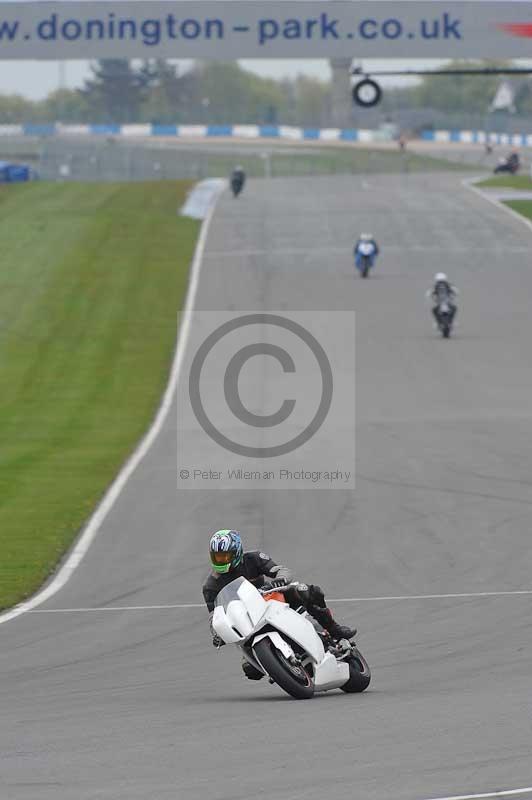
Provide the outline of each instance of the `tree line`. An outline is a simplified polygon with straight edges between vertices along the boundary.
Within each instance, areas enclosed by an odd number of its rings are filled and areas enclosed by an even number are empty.
[[[324,124],[330,113],[330,88],[326,82],[303,76],[279,81],[261,77],[243,69],[236,63],[198,63],[190,70],[180,72],[174,64],[162,60],[146,61],[138,65],[121,59],[104,59],[90,66],[92,73],[81,89],[58,89],[41,101],[32,101],[16,95],[0,96],[0,124],[40,122],[87,123],[133,123],[185,124],[202,123],[216,124],[247,123],[302,125]]]
[[[245,70],[236,63],[197,63],[191,70],[181,71],[173,64],[160,59],[138,63],[117,59],[106,59],[93,63],[91,75],[80,89],[57,89],[42,101],[32,101],[17,95],[0,95],[0,124],[13,124],[45,122],[82,123],[123,123],[138,122],[166,124],[208,123],[213,124],[279,124],[324,127],[330,125],[332,96],[329,82],[303,76],[292,79],[276,80],[258,76]],[[414,87],[389,89],[385,92],[382,110],[386,113],[401,108],[429,108],[447,112],[486,113],[501,81],[499,76],[433,76],[427,75]],[[532,114],[532,95],[530,79],[514,80],[516,93],[515,102],[517,114]],[[450,62],[449,68],[473,66],[472,62]],[[359,111],[357,121],[362,122]]]

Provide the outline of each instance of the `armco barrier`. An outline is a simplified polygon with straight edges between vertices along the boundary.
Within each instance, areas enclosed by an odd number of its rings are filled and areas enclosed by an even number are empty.
[[[428,130],[421,133],[421,138],[426,141],[430,141],[438,143],[445,143],[482,144],[489,143],[495,145],[522,147],[523,146],[532,147],[532,134],[489,133],[482,131],[475,131],[467,130],[463,131],[455,130]]]
[[[144,123],[119,125],[118,124],[68,125],[58,123],[48,124],[0,125],[0,136],[17,136],[24,135],[36,137],[65,136],[103,136],[132,138],[137,137],[178,137],[190,139],[217,138],[261,139],[280,139],[294,141],[353,142],[370,143],[383,140],[382,132],[368,129],[305,128],[277,125],[197,125],[151,124]],[[532,147],[532,134],[487,133],[483,131],[461,130],[423,130],[420,135],[422,140],[440,143],[483,144],[487,142],[497,145],[520,147],[525,146]]]

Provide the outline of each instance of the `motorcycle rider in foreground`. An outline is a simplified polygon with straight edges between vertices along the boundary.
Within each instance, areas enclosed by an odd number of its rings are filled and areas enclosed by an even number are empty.
[[[287,567],[278,564],[265,553],[257,551],[244,552],[242,541],[239,533],[233,530],[226,529],[218,531],[211,536],[209,548],[212,570],[203,586],[203,595],[212,620],[217,595],[226,586],[237,578],[244,577],[257,587],[263,589],[284,586],[291,582],[292,574]],[[356,631],[335,621],[330,610],[326,604],[324,594],[319,586],[300,584],[298,589],[286,593],[286,599],[290,606],[296,608],[302,605],[314,619],[328,632],[332,639],[337,640],[354,638]],[[264,675],[248,663],[244,661],[242,668],[246,676],[252,680],[259,680]],[[213,645],[220,648],[224,643],[217,635],[213,633]]]
[[[453,322],[457,309],[455,299],[459,293],[456,287],[450,283],[445,273],[437,273],[434,278],[434,283],[431,289],[427,291],[426,296],[432,300],[434,304],[432,310],[437,325],[438,327],[440,322],[439,315],[439,310],[442,299],[447,301],[451,312],[451,317],[450,322]]]

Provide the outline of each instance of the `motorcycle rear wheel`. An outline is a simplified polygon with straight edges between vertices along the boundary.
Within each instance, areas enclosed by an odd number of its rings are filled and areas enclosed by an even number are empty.
[[[371,674],[369,666],[359,650],[355,647],[352,655],[348,660],[350,675],[349,680],[340,688],[347,693],[361,693],[367,688],[371,680]]]
[[[288,662],[281,653],[277,650],[269,639],[265,637],[253,647],[257,659],[275,683],[288,694],[296,699],[310,699],[314,693],[314,684],[312,679],[303,667],[296,667]]]

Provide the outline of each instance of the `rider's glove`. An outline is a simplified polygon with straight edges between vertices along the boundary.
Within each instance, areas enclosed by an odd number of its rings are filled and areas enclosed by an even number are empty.
[[[225,643],[222,638],[218,635],[214,634],[212,642],[214,647],[218,649],[223,646],[225,645]]]
[[[278,578],[276,579],[268,580],[263,584],[262,589],[265,590],[271,590],[277,588],[283,587],[287,585],[287,582],[285,578]]]

